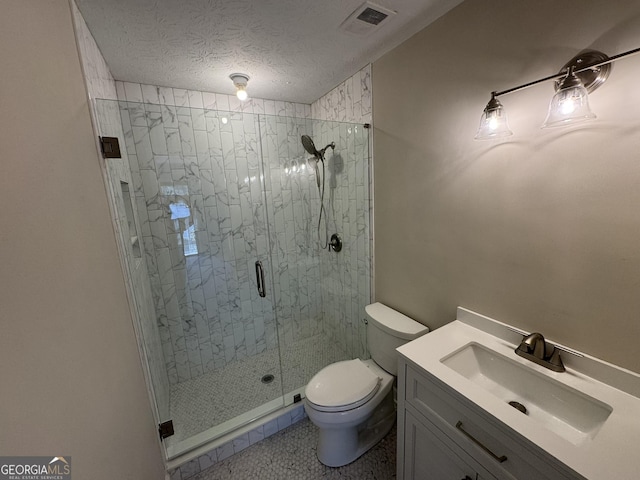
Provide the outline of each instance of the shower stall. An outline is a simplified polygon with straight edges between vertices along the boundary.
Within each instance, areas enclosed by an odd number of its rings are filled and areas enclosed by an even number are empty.
[[[129,291],[138,317],[135,325],[159,421],[172,421],[175,434],[163,440],[171,459],[301,399],[308,380],[325,365],[342,359],[367,358],[364,307],[371,299],[370,169],[369,130],[364,125],[292,117],[96,99],[97,126],[102,136],[119,138],[121,158],[105,158],[107,184],[115,203],[117,231],[125,248],[123,263],[128,274]],[[323,153],[323,161],[305,151],[300,137],[313,138],[317,145],[336,145]],[[323,248],[332,233],[343,240],[340,253]]]

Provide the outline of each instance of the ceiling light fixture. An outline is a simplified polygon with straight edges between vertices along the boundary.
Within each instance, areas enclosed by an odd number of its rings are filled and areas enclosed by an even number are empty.
[[[596,118],[589,108],[588,95],[605,82],[611,72],[611,63],[619,59],[633,54],[640,53],[640,47],[611,57],[591,49],[577,55],[566,64],[559,73],[521,85],[501,91],[495,91],[491,93],[491,98],[484,110],[475,139],[486,140],[508,136],[512,134],[508,126],[506,114],[502,105],[497,99],[497,97],[518,91],[549,80],[555,80],[555,86],[556,92],[550,104],[548,114],[542,128],[572,124],[585,120]]]
[[[249,80],[249,76],[245,74],[241,73],[232,73],[229,77],[233,82],[236,89],[236,94],[237,98],[241,101],[246,101],[248,97],[247,91],[246,90],[247,84]]]

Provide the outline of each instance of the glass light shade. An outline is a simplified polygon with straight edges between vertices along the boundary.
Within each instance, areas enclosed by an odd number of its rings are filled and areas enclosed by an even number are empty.
[[[485,108],[481,117],[479,129],[475,137],[476,140],[486,140],[510,136],[514,133],[509,128],[505,111],[501,103],[493,96]]]
[[[568,75],[561,83],[558,90],[551,101],[546,119],[541,128],[543,128],[559,126],[581,122],[587,120],[597,118],[590,109],[588,99],[588,93],[580,80],[575,75],[572,68]]]

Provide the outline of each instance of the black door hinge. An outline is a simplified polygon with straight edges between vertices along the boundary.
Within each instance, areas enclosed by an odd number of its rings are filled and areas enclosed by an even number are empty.
[[[158,427],[159,435],[161,439],[162,440],[170,436],[174,435],[174,429],[172,419],[167,421],[159,424]]]
[[[121,158],[121,155],[118,138],[116,137],[99,137],[102,151],[104,158]]]

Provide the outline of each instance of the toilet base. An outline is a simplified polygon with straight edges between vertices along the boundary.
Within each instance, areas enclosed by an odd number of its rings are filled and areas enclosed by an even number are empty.
[[[339,467],[353,462],[385,437],[394,425],[396,418],[396,413],[393,400],[393,392],[390,391],[370,418],[362,424],[346,428],[320,428],[317,452],[317,456],[320,462],[330,467]]]

